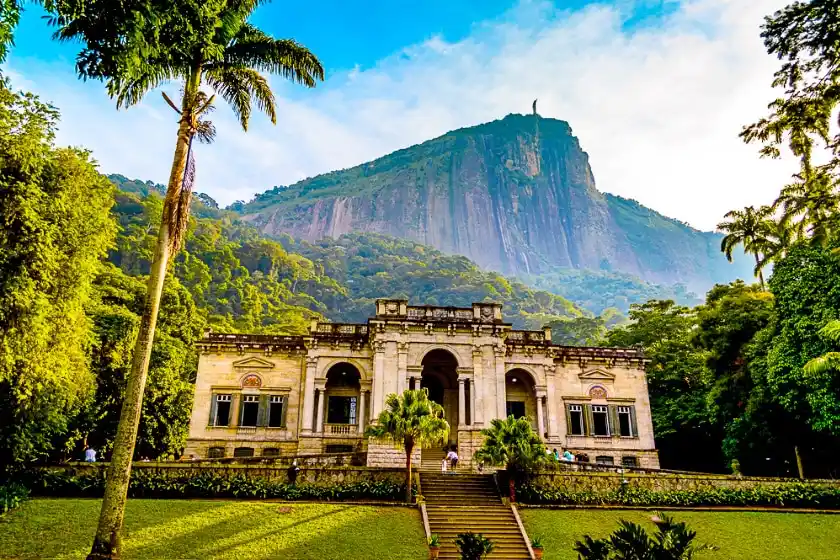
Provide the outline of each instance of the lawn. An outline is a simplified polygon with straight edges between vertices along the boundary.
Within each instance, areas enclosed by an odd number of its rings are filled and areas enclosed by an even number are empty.
[[[697,560],[736,560],[783,559],[836,560],[840,555],[840,515],[829,515],[762,512],[680,512],[667,512],[679,521],[686,521],[698,535],[696,541],[717,546],[720,550],[699,552],[696,556]],[[641,524],[650,531],[656,529],[650,519],[651,513],[637,510],[555,510],[522,508],[521,513],[526,530],[530,536],[541,535],[544,541],[546,560],[578,560],[572,547],[585,533],[597,538],[605,537],[615,529],[621,518]]]
[[[262,559],[266,558],[336,560],[355,558],[424,559],[427,555],[421,519],[418,510],[408,508],[325,504],[196,500],[129,500],[125,518],[124,559]],[[31,559],[37,558],[66,559],[84,558],[90,547],[100,508],[100,499],[37,499],[28,502],[0,520],[0,558]]]

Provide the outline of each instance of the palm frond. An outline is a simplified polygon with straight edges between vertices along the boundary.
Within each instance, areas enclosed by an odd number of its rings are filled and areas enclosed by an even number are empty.
[[[276,123],[276,115],[275,98],[265,78],[256,71],[249,68],[215,64],[206,66],[204,74],[207,85],[227,101],[238,118],[243,129],[247,130],[251,112],[251,105],[252,99],[256,102],[257,108],[267,114],[273,123]]]
[[[324,79],[324,69],[317,57],[304,46],[290,39],[275,39],[254,26],[246,23],[225,51],[224,59],[226,64],[251,68],[263,72],[279,75],[294,82],[310,87],[315,87],[316,83]]]

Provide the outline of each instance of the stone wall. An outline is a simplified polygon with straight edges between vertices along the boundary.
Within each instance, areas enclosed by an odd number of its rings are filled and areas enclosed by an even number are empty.
[[[370,439],[368,443],[367,456],[367,466],[373,468],[393,468],[404,467],[406,462],[405,449],[401,446],[397,447],[394,443],[386,441],[377,441]],[[420,466],[421,458],[421,451],[420,446],[416,446],[412,453],[412,463],[416,469]]]
[[[612,472],[562,472],[534,474],[529,478],[532,485],[548,489],[572,492],[583,492],[606,493],[620,489],[624,480],[628,487],[660,492],[720,489],[749,489],[762,486],[774,487],[780,485],[803,482],[797,479],[785,478],[742,477],[723,475],[630,472],[621,473]],[[840,488],[840,480],[806,480],[809,485]]]

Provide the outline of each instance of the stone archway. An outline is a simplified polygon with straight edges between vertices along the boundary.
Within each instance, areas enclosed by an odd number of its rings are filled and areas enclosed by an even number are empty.
[[[325,393],[322,416],[326,420],[321,431],[331,434],[348,434],[360,432],[364,425],[365,406],[361,401],[361,375],[357,367],[347,362],[340,362],[331,366],[326,374]]]
[[[444,417],[450,425],[450,439],[453,443],[457,443],[457,433],[459,422],[459,417],[457,360],[453,354],[447,350],[441,349],[434,349],[427,353],[421,361],[422,369],[420,387],[428,390],[430,399],[442,406],[444,410]]]
[[[529,418],[532,427],[535,431],[539,431],[538,424],[538,415],[535,382],[532,376],[526,369],[516,368],[508,371],[505,376],[506,402],[506,416],[525,417]]]

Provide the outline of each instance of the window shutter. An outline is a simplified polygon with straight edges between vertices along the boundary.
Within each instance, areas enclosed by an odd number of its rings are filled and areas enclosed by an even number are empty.
[[[211,393],[210,415],[208,425],[213,426],[215,425],[215,421],[217,406],[217,395]]]
[[[633,437],[638,437],[638,431],[636,415],[635,406],[630,406],[630,415],[631,433]]]
[[[572,434],[571,429],[572,428],[571,423],[571,413],[570,406],[572,405],[567,404],[565,408],[566,418],[567,431],[567,435],[571,435]]]
[[[264,394],[260,396],[258,413],[257,426],[266,426],[268,422],[269,396],[270,395]]]
[[[288,400],[285,396],[282,400],[281,409],[281,426],[282,428],[286,428],[286,419],[287,407],[288,409],[287,402]]]
[[[617,405],[608,405],[609,428],[610,436],[620,436],[620,425],[618,417],[617,409]]]
[[[588,436],[592,435],[592,427],[594,423],[592,413],[592,409],[590,404],[586,404],[583,408],[584,435]]]

